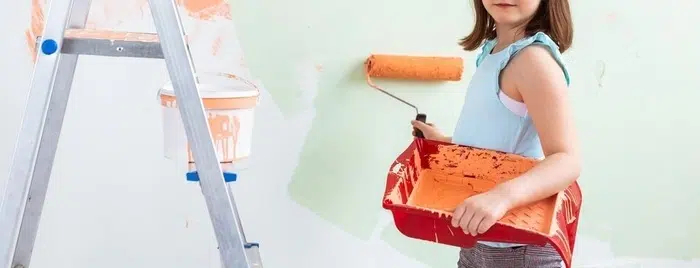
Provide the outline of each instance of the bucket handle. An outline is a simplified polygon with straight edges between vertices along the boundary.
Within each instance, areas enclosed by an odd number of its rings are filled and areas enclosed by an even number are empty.
[[[208,72],[204,73],[201,74],[205,74],[218,76],[222,76],[226,78],[233,79],[237,80],[251,87],[260,95],[260,90],[257,84],[247,79],[246,79],[234,74],[221,72]],[[162,86],[157,92],[156,100],[160,100],[160,96],[163,90]],[[197,76],[195,73],[195,78],[197,78]]]

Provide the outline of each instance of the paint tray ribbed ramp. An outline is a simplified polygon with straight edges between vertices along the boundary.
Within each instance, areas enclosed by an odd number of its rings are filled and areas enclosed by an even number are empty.
[[[487,191],[498,184],[516,177],[534,166],[538,161],[521,156],[477,148],[421,139],[415,139],[402,154],[397,157],[388,174],[383,206],[392,212],[396,226],[400,232],[409,237],[437,243],[467,248],[474,246],[477,240],[484,241],[531,244],[540,245],[550,244],[559,252],[567,267],[571,267],[572,258],[582,197],[578,183],[573,184],[565,190],[556,195],[532,204],[510,211],[487,232],[476,237],[466,234],[459,228],[452,227],[450,223],[452,216],[451,211],[467,197]]]

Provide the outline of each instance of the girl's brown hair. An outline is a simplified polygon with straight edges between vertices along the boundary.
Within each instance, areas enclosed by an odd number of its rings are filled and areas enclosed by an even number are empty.
[[[573,39],[573,25],[568,0],[542,0],[532,19],[528,21],[525,30],[525,34],[529,36],[538,32],[543,32],[549,36],[559,47],[560,52],[564,52],[571,46]],[[475,15],[475,23],[472,32],[467,36],[460,40],[459,44],[467,51],[472,51],[478,48],[487,40],[496,39],[495,21],[488,13],[481,0],[473,0]]]

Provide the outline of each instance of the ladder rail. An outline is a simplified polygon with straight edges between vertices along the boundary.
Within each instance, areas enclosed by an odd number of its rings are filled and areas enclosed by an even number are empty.
[[[219,247],[221,258],[222,266],[226,268],[249,268],[249,262],[245,248],[245,241],[239,230],[240,223],[238,217],[234,198],[228,194],[228,187],[223,176],[223,172],[216,154],[207,118],[201,98],[197,88],[197,81],[193,64],[185,38],[185,34],[176,3],[171,0],[149,0],[149,4],[158,35],[168,71],[174,89],[183,123],[187,134],[187,138],[193,154],[200,179],[200,185],[205,199]],[[178,27],[167,27],[174,25]]]
[[[21,223],[16,245],[15,253],[13,257],[13,263],[28,267],[31,259],[48,186],[67,106],[73,82],[76,67],[79,55],[75,54],[62,54],[57,52],[58,59],[53,86],[53,90],[48,105],[45,124],[39,145],[37,161],[29,189],[29,196],[24,211],[24,216]],[[83,28],[87,21],[91,0],[72,0],[72,7],[69,12],[66,28]],[[45,29],[50,26],[45,25]]]
[[[236,226],[239,233],[243,242],[247,244],[247,240],[245,234],[240,217],[237,206],[233,206],[233,208],[234,214],[236,218],[237,226]],[[232,189],[228,186],[230,185],[226,185],[226,190],[227,194],[231,200],[234,200],[234,195]]]
[[[126,39],[121,43],[116,43],[112,40],[68,36],[66,29],[84,29],[89,13],[91,0],[55,0],[50,2],[44,30],[41,36],[31,85],[21,129],[17,140],[9,179],[0,207],[0,268],[28,268],[34,246],[67,105],[78,59],[81,54],[93,55],[155,58],[164,58],[174,89],[189,144],[195,159],[200,186],[205,199],[219,247],[222,266],[226,268],[241,268],[262,267],[257,243],[247,243],[233,194],[225,181],[222,168],[218,160],[205,110],[197,88],[197,79],[178,8],[174,0],[148,0],[157,33],[157,39]]]
[[[16,143],[9,177],[0,207],[0,267],[14,267],[14,258],[18,243],[22,223],[25,219],[26,208],[40,210],[43,205],[43,190],[33,187],[33,180],[37,179],[36,185],[43,184],[48,184],[48,177],[50,173],[57,144],[50,144],[59,137],[46,139],[48,135],[59,135],[55,128],[62,126],[63,114],[54,114],[47,116],[49,110],[61,113],[65,108],[60,103],[62,98],[67,98],[68,92],[55,93],[53,87],[56,77],[56,72],[58,65],[67,67],[74,65],[68,57],[62,58],[60,52],[37,57],[21,126]],[[45,22],[45,27],[42,35],[44,40],[49,39],[56,40],[52,43],[57,49],[61,46],[65,29],[73,6],[73,0],[56,0],[51,2]],[[27,222],[39,219],[40,211],[27,212]],[[29,202],[31,189],[34,190],[31,194],[37,194],[40,200]],[[39,48],[36,53],[41,54],[43,49]],[[45,176],[38,180],[38,175]],[[66,63],[61,63],[64,58]],[[30,229],[37,226],[29,226]]]

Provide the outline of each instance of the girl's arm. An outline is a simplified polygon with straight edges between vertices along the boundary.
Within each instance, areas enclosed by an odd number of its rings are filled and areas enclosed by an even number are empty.
[[[507,197],[511,208],[522,206],[551,196],[565,189],[579,177],[581,167],[572,115],[567,98],[567,84],[561,68],[546,47],[535,45],[525,48],[512,59],[508,67],[511,75],[509,79],[514,85],[526,105],[540,138],[541,144],[546,158],[526,173],[495,188]]]

